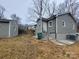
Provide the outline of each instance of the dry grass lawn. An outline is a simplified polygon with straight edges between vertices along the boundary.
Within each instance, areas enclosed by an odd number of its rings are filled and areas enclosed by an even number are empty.
[[[75,45],[67,46],[59,46],[55,44],[50,42],[51,41],[44,41],[36,40],[30,35],[21,35],[23,36],[15,37],[16,38],[2,39],[0,41],[0,59],[79,59],[79,43],[73,44]]]

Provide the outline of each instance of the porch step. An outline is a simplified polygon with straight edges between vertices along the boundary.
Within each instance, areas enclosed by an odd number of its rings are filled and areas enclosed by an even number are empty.
[[[58,41],[65,44],[70,45],[74,44],[75,42],[76,41],[64,40],[56,40]]]
[[[58,40],[53,39],[49,39],[50,41],[58,45],[64,45],[66,44],[56,41]]]
[[[71,45],[75,43],[75,41],[65,40],[61,40],[53,39],[49,39],[50,41],[58,45]]]

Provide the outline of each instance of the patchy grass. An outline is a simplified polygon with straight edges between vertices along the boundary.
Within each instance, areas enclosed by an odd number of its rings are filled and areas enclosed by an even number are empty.
[[[59,46],[55,44],[48,41],[40,41],[35,39],[30,35],[23,35],[21,36],[16,37],[7,39],[1,39],[0,42],[0,59],[78,59],[79,57],[79,43],[73,44],[75,45],[67,46]]]

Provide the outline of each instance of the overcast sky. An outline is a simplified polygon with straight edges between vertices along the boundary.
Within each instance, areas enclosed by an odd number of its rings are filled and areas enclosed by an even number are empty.
[[[6,10],[5,15],[8,19],[12,14],[16,14],[17,16],[21,17],[22,21],[23,24],[28,23],[26,24],[32,23],[28,18],[27,20],[28,10],[32,5],[32,0],[0,0],[0,5],[4,6]],[[63,0],[57,0],[57,4],[60,4],[58,3],[65,1]]]

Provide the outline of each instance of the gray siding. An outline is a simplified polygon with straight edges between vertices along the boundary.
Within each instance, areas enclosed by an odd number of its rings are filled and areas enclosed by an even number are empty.
[[[17,36],[18,34],[18,25],[16,21],[10,21],[10,36],[12,37],[13,36]]]
[[[66,35],[75,35],[77,27],[76,29],[76,23],[72,18],[72,17],[67,14],[65,15],[63,15],[56,18],[56,32],[57,36],[56,39],[61,40],[65,40],[66,39]],[[65,22],[65,26],[63,26],[63,22],[62,24],[63,20]],[[74,28],[73,30],[73,26],[74,24]]]
[[[54,27],[56,27],[55,23],[56,25],[56,20],[55,19],[48,22],[48,33],[49,37],[55,38],[55,32],[56,28]],[[50,22],[52,22],[52,26],[50,26]]]
[[[63,34],[72,33],[76,33],[76,24],[74,20],[72,19],[73,18],[68,15],[63,15],[58,17],[57,16],[56,23],[56,29],[58,34]],[[65,28],[63,25],[63,20],[65,23]],[[74,28],[73,30],[73,26],[74,24]]]
[[[9,23],[0,23],[0,37],[9,37]]]
[[[45,38],[46,37],[48,32],[48,33],[49,38],[53,38],[53,39],[56,38],[56,39],[66,39],[66,35],[73,34],[74,35],[76,33],[76,29],[78,28],[76,27],[76,23],[70,15],[66,14],[61,16],[56,17],[56,19],[53,19],[47,22],[47,33],[44,33],[44,32],[46,32],[45,29],[46,27],[43,26],[46,24],[44,22],[42,22],[42,20],[40,20],[37,22],[37,31],[36,31],[37,33],[42,32]],[[52,26],[50,26],[50,22],[52,22]],[[63,22],[64,22],[64,25],[63,25]],[[43,31],[45,31],[43,32]],[[42,23],[43,23],[43,24]],[[43,25],[44,24],[44,25]],[[43,28],[42,28],[43,27]]]

